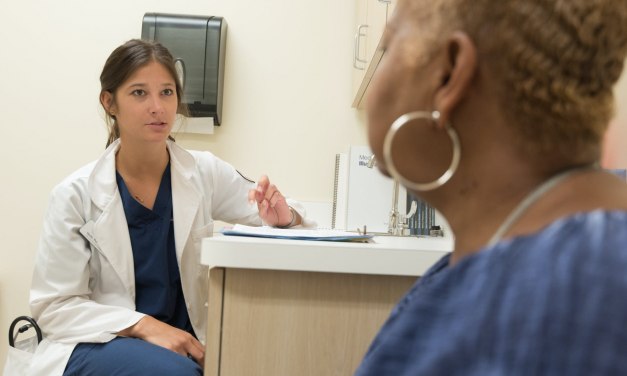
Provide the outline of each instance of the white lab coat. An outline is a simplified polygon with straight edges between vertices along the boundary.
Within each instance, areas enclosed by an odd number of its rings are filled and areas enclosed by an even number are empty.
[[[30,298],[31,311],[44,333],[45,339],[40,343],[34,357],[30,375],[62,375],[75,344],[82,342],[107,342],[114,338],[116,333],[136,323],[144,315],[135,311],[135,285],[133,257],[126,219],[116,181],[115,154],[119,146],[119,140],[108,147],[100,159],[78,170],[53,189],[36,259]],[[207,269],[200,264],[200,251],[201,239],[212,235],[214,218],[225,222],[258,225],[262,224],[256,208],[247,203],[248,191],[255,185],[245,179],[231,166],[208,152],[187,151],[168,141],[170,157],[175,243],[183,290],[191,323],[200,341],[204,343],[207,313]],[[290,200],[290,205],[304,218],[303,208]]]

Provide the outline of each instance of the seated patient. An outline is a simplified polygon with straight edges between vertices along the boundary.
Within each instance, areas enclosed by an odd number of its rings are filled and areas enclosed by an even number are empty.
[[[399,180],[406,188],[439,210],[447,219],[455,235],[454,251],[436,263],[396,306],[359,366],[356,375],[477,375],[627,375],[627,184],[599,167],[601,141],[614,109],[613,88],[622,72],[627,50],[627,2],[612,0],[399,0],[393,19],[388,23],[383,42],[385,53],[372,82],[367,107],[369,141],[383,173]]]
[[[304,223],[304,211],[295,203],[289,203],[265,175],[257,184],[246,179],[231,166],[208,152],[187,151],[176,144],[170,135],[177,113],[183,112],[181,85],[177,76],[172,55],[159,43],[131,40],[114,50],[105,63],[101,76],[100,101],[106,113],[110,132],[107,148],[98,160],[78,170],[52,190],[36,260],[30,299],[32,313],[44,332],[45,338],[36,351],[31,372],[35,375],[200,375],[202,371],[207,312],[207,270],[200,263],[201,237],[211,236],[214,219],[232,223],[288,227]]]

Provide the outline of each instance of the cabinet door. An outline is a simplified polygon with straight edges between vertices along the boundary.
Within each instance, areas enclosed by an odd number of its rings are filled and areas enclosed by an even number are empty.
[[[244,269],[229,268],[216,273],[216,268],[210,270],[209,309],[205,376],[237,376],[244,375],[267,376],[287,375],[310,376],[337,376],[352,375],[362,359],[374,337],[396,303],[415,282],[416,277]]]
[[[387,22],[391,15],[395,6],[396,0],[357,0],[357,16],[358,24],[356,28],[353,63],[353,89],[354,96],[353,107],[361,108],[363,105],[367,88],[381,58],[382,52],[377,47],[379,43]]]
[[[358,91],[367,69],[368,65],[367,40],[369,28],[367,16],[367,8],[368,2],[373,0],[355,0],[356,10],[356,21],[353,45],[353,89],[352,94],[355,95]]]

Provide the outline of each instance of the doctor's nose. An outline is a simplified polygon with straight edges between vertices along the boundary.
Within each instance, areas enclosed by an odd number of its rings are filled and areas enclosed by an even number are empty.
[[[152,114],[160,114],[164,112],[164,106],[160,97],[151,97],[149,105],[149,112]]]

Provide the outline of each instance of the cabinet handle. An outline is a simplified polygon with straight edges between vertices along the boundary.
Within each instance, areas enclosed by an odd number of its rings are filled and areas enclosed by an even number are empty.
[[[391,0],[378,0],[380,3],[391,4]]]
[[[357,27],[357,33],[355,34],[354,49],[353,67],[356,69],[360,70],[364,70],[365,68],[357,65],[359,64],[356,63],[367,63],[367,60],[363,59],[360,59],[359,55],[360,47],[360,43],[361,37],[365,37],[367,35],[364,33],[362,33],[362,29],[368,28],[368,25],[364,24],[362,24]]]

